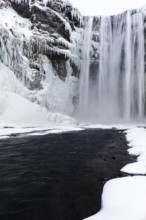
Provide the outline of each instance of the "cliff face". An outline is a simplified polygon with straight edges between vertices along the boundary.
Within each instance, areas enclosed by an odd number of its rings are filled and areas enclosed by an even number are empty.
[[[80,64],[81,30],[82,17],[77,9],[73,8],[71,4],[67,1],[58,0],[52,1],[39,0],[35,1],[21,0],[8,0],[0,2],[0,59],[2,63],[13,71],[18,80],[22,82],[32,96],[24,95],[28,98],[48,108],[49,110],[54,111],[71,113],[74,107],[72,102],[74,94],[76,95],[78,81],[77,77],[79,74]]]

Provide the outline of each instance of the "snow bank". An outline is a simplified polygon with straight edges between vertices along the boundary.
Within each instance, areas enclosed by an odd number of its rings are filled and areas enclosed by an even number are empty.
[[[133,124],[122,124],[124,125],[120,124],[92,124],[84,126],[89,129],[114,129],[123,130],[133,128],[135,128],[135,125]]]
[[[39,106],[36,104],[32,103],[23,97],[17,94],[11,92],[1,91],[0,94],[0,123],[12,126],[19,125],[28,126],[32,126],[43,125],[47,124],[47,121],[44,115],[40,112],[39,111]]]
[[[3,128],[4,127],[0,128],[0,139],[5,139],[13,137],[13,136],[18,137],[38,136],[41,136],[49,134],[53,134],[67,132],[79,131],[83,130],[82,128],[70,126],[71,127],[64,126],[66,127],[61,126],[57,126],[57,127],[50,125],[52,126],[40,127],[26,127],[22,128],[18,127],[12,128],[7,127]]]
[[[36,93],[29,90],[24,86],[22,82],[17,79],[13,71],[12,71],[7,67],[0,62],[0,89],[1,93],[3,91],[7,91],[17,93],[20,95],[24,96],[25,97],[32,97],[30,96]]]
[[[146,177],[141,176],[138,176],[134,177],[129,177],[114,179],[107,182],[104,187],[102,197],[102,208],[100,212],[93,216],[88,218],[88,219],[93,220],[145,220],[146,218]]]
[[[31,102],[20,95],[17,94],[12,92],[4,91],[0,91],[0,127],[9,127],[7,126],[15,127],[42,126],[50,126],[49,128],[59,127],[59,129],[72,130],[73,127],[77,127],[78,125],[77,121],[74,119],[68,116],[62,114],[50,112],[47,111],[47,109],[43,108],[36,104]]]
[[[40,136],[41,135],[48,134],[48,132],[61,132],[80,129],[81,128],[77,128],[78,122],[74,119],[66,115],[59,113],[55,112],[60,104],[64,109],[65,101],[69,106],[69,100],[71,100],[71,94],[66,92],[66,90],[69,91],[69,82],[63,83],[57,76],[53,76],[53,73],[51,72],[44,83],[47,89],[47,93],[45,90],[37,91],[32,91],[26,88],[23,83],[16,78],[14,72],[0,62],[0,138],[7,138],[10,134],[25,133],[29,133],[35,130],[34,126],[39,126],[39,128],[36,128]],[[15,127],[12,129],[4,129],[4,127]],[[36,103],[32,103],[32,101],[39,101],[39,105]],[[30,130],[23,127],[33,127]],[[50,106],[50,109],[45,108],[46,105]],[[42,133],[40,126],[43,126]],[[43,97],[47,97],[45,96],[49,97],[44,100]],[[45,100],[48,100],[47,104]],[[68,78],[65,80],[69,80]],[[48,94],[52,94],[51,96]],[[17,130],[15,129],[17,126]],[[62,96],[62,98],[59,97]]]
[[[19,136],[20,134],[25,136],[46,135],[50,133],[57,133],[73,131],[79,131],[84,129],[80,127],[79,128],[75,120],[70,117],[60,114],[47,112],[47,110],[44,110],[38,105],[29,101],[23,97],[19,95],[12,92],[4,91],[0,91],[0,139],[3,139],[8,138],[14,135],[15,136]]]
[[[137,156],[137,162],[129,164],[122,168],[121,171],[131,174],[146,174],[146,129],[144,128],[132,128],[134,129],[127,130],[126,133],[126,137],[128,142],[129,142],[128,146],[131,148],[128,150],[129,154]]]

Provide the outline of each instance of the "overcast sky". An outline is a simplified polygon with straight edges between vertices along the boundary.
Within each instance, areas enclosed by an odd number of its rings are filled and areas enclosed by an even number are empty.
[[[87,15],[110,15],[119,13],[124,11],[128,9],[132,9],[141,7],[145,5],[146,7],[146,0],[69,0],[72,4],[78,8],[82,14]]]

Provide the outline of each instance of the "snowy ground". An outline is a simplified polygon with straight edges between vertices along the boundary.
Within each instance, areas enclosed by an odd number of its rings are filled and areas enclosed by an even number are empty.
[[[135,175],[137,176],[119,178],[108,181],[105,185],[103,189],[102,198],[102,206],[101,210],[94,216],[87,218],[93,220],[146,220],[146,176],[141,176]],[[146,174],[146,128],[139,128],[135,127],[130,129],[126,131],[126,137],[129,144],[130,149],[128,150],[129,154],[137,156],[137,162],[127,165],[120,170],[130,174]]]

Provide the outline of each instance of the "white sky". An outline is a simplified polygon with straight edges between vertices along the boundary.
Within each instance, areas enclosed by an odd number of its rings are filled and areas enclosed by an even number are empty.
[[[69,0],[74,6],[78,8],[83,15],[108,15],[117,14],[124,11],[128,9],[133,9],[141,7],[146,6],[146,0]]]

